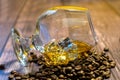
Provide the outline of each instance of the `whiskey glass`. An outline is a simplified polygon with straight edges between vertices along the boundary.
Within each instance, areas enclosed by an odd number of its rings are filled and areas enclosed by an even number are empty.
[[[47,10],[40,15],[36,23],[36,27],[32,25],[32,23],[27,24],[29,23],[24,22],[24,24],[23,28],[19,25],[15,25],[15,26],[12,30],[12,39],[14,51],[17,57],[20,62],[26,68],[26,73],[31,72],[31,65],[29,65],[29,56],[31,51],[37,51],[35,52],[38,56],[39,55],[43,54],[46,62],[46,65],[52,65],[50,64],[57,65],[66,64],[71,60],[73,60],[77,58],[77,57],[81,57],[83,56],[79,56],[78,53],[81,53],[90,49],[91,47],[89,46],[93,46],[94,47],[97,43],[97,38],[91,19],[89,11],[87,8],[85,8],[74,6],[57,6],[59,7],[54,7]]]
[[[72,51],[72,53],[77,53],[75,46],[75,45],[82,45],[83,46],[84,44],[84,48],[80,48],[78,49],[80,53],[81,52],[87,50],[87,48],[85,48],[85,46],[89,48],[87,44],[94,47],[97,43],[97,37],[92,23],[90,14],[88,9],[86,8],[79,7],[75,6],[58,6],[49,9],[39,16],[38,20],[37,21],[35,34],[38,35],[41,42],[41,44],[34,45],[38,47],[37,50],[46,55],[47,55],[46,59],[48,64],[53,64],[58,65],[63,63],[63,65],[65,61],[67,64],[69,60],[65,59],[68,58],[65,56],[67,51]],[[69,56],[70,60],[74,60],[78,55],[74,54],[69,54]],[[54,62],[54,59],[55,57],[57,62]],[[75,48],[74,50],[71,50],[71,48]],[[63,55],[58,55],[61,54],[62,54],[63,52]],[[50,57],[51,56],[56,56],[54,57]],[[60,60],[61,63],[59,63]],[[74,42],[75,44],[74,46]],[[47,58],[51,58],[49,59]],[[82,43],[83,42],[85,43]],[[59,57],[60,56],[60,59]],[[50,61],[51,60],[51,63]]]

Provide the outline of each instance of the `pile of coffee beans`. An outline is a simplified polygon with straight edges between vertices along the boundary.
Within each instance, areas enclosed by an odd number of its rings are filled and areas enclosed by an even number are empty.
[[[48,66],[46,65],[45,62],[44,58],[41,56],[37,58],[36,57],[33,52],[31,55],[34,55],[35,58],[31,58],[30,61],[31,62],[33,62],[38,65],[39,69],[39,71],[33,73],[33,72],[26,74],[21,74],[15,71],[12,71],[10,75],[9,76],[9,80],[103,80],[109,78],[111,73],[111,68],[114,68],[115,66],[115,62],[112,60],[108,58],[110,57],[105,54],[108,53],[109,53],[109,49],[107,49],[105,48],[103,52],[99,53],[98,53],[95,51],[88,51],[89,57],[88,57],[84,59],[75,59],[74,61],[70,61],[67,65],[62,65],[52,66],[54,65]]]

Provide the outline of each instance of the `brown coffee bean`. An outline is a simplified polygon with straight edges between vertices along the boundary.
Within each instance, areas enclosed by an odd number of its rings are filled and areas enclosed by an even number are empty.
[[[67,74],[68,77],[72,77],[74,75],[72,74]]]
[[[102,76],[100,76],[95,79],[97,80],[103,80]]]
[[[29,75],[28,74],[26,75],[21,75],[22,80],[23,79],[25,79],[29,78]]]
[[[42,76],[42,73],[38,73],[40,72],[36,73],[36,78],[38,78]]]
[[[97,80],[94,78],[90,79],[93,80]]]
[[[65,73],[71,73],[72,67],[69,66],[65,68]]]
[[[21,78],[22,77],[19,76],[15,77],[15,80],[21,80]]]
[[[47,80],[53,80],[51,78],[47,78]]]
[[[54,72],[58,71],[58,68],[53,68],[52,71]]]
[[[75,65],[75,70],[77,70],[77,71],[82,69],[83,68],[79,65],[77,65],[76,67]]]
[[[65,79],[65,76],[62,74],[60,74],[59,77],[61,79]]]
[[[62,69],[62,67],[61,66],[57,66],[58,69]]]
[[[110,61],[110,67],[113,68],[115,67],[116,63],[112,61],[111,63]]]
[[[14,79],[14,75],[12,74],[10,74],[8,78],[9,80],[13,80]]]
[[[110,51],[109,50],[109,48],[105,47],[104,50],[106,52]]]
[[[0,70],[4,70],[5,69],[5,65],[4,64],[0,64]]]
[[[81,70],[76,73],[79,75],[85,75],[85,74],[83,70]]]
[[[11,74],[14,74],[18,72],[14,70],[15,71],[11,71]]]
[[[94,67],[90,64],[89,63],[88,68],[92,71],[96,68]]]
[[[53,74],[54,75],[51,75],[52,80],[57,80],[58,79],[57,75]]]

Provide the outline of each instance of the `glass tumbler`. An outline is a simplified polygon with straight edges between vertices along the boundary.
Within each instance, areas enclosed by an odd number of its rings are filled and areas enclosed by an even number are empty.
[[[46,64],[51,65],[67,64],[68,62],[68,61],[76,59],[78,57],[83,57],[79,55],[76,53],[81,53],[90,49],[89,45],[90,46],[94,47],[97,43],[97,37],[95,33],[93,25],[91,19],[90,14],[87,8],[78,7],[74,6],[57,6],[59,7],[54,7],[49,9],[46,11],[38,18],[36,26],[36,30],[35,34],[39,36],[40,42],[41,40],[40,44],[36,44],[35,46],[37,47],[36,49],[45,55]]]

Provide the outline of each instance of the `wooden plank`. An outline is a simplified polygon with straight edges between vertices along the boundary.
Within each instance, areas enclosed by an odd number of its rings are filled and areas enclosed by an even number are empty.
[[[14,24],[17,18],[19,13],[20,13],[21,8],[23,7],[25,0],[10,0],[12,1],[6,0],[0,0],[0,33],[1,31],[0,36],[0,55],[1,55],[4,48],[6,42],[8,38],[8,36],[10,32],[12,26],[14,26]]]
[[[116,15],[117,13],[120,17],[120,1],[118,0],[104,0],[109,7],[115,12],[116,12]]]

